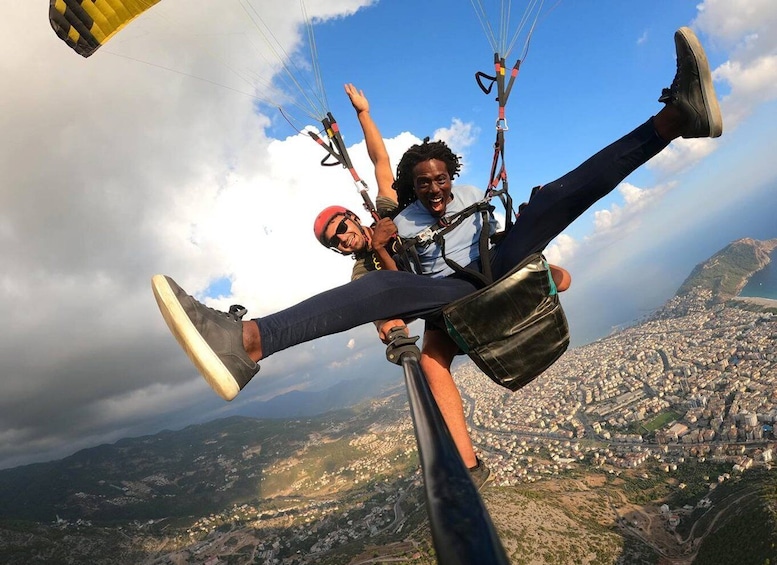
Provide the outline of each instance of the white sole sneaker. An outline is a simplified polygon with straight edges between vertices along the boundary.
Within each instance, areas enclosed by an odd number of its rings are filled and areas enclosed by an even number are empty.
[[[218,355],[205,340],[193,323],[180,301],[179,296],[171,285],[175,282],[163,275],[154,275],[152,279],[152,287],[155,298],[166,324],[186,354],[214,391],[225,400],[230,401],[235,398],[241,389],[237,381]]]
[[[676,34],[682,38],[692,53],[697,65],[696,69],[698,73],[701,87],[701,94],[706,114],[706,118],[709,125],[709,132],[708,137],[715,138],[722,136],[723,127],[722,116],[714,87],[707,57],[703,48],[695,33],[689,27],[682,27],[677,30]]]

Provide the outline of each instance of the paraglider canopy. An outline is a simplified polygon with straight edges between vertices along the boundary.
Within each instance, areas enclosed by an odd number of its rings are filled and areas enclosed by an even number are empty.
[[[52,27],[59,37],[78,53],[84,57],[89,57],[103,44],[135,18],[160,0],[118,0],[111,2],[103,2],[92,0],[50,0],[49,19]]]

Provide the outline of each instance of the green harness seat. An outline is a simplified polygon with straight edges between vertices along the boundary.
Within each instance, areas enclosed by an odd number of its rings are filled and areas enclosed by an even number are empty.
[[[569,328],[547,262],[540,252],[528,257],[506,275],[492,284],[445,307],[443,314],[448,332],[454,340],[482,371],[498,384],[515,392],[536,378],[559,358],[569,346]]]

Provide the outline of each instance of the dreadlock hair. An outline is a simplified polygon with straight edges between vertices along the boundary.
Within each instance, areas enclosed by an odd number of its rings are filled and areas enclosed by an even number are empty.
[[[434,159],[444,162],[448,173],[452,180],[459,174],[461,167],[460,157],[453,153],[446,143],[442,141],[429,142],[430,137],[426,137],[421,144],[414,145],[407,150],[401,158],[397,167],[396,179],[392,186],[397,191],[398,210],[402,210],[417,199],[414,186],[413,170],[416,165],[422,162]]]

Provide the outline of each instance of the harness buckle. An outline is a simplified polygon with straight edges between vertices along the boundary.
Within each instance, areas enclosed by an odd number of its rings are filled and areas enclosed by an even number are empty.
[[[421,245],[427,245],[433,241],[435,233],[433,226],[430,226],[425,229],[419,233],[415,237],[416,241]]]

